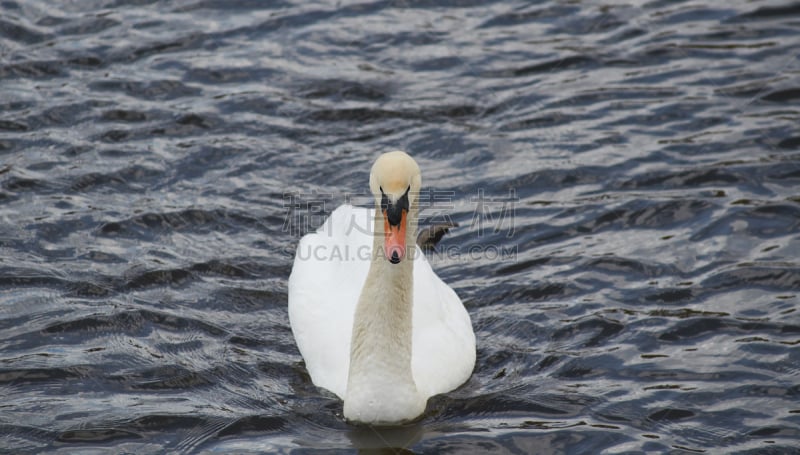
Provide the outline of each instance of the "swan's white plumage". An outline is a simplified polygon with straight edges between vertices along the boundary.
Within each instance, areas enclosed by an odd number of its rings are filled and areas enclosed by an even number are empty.
[[[343,205],[338,207],[318,230],[303,237],[299,243],[289,283],[289,313],[290,323],[298,346],[314,384],[327,389],[344,399],[347,390],[351,340],[356,307],[369,270],[373,241],[373,218],[376,210]],[[475,362],[475,338],[468,313],[455,292],[436,275],[422,252],[417,248],[413,258],[412,373],[417,388],[424,399],[454,389],[470,377]]]

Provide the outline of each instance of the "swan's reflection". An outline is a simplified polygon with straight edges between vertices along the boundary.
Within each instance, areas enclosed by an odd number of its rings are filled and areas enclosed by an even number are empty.
[[[424,426],[419,423],[410,423],[410,424],[398,426],[355,426],[346,434],[353,446],[358,449],[360,454],[408,454],[415,453],[408,448],[413,446],[422,439],[425,431]]]

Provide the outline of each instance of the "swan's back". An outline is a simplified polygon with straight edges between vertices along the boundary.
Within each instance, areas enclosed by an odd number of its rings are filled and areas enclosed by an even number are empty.
[[[332,391],[343,399],[346,391],[349,366],[350,347],[355,309],[369,269],[373,238],[372,233],[374,210],[343,205],[338,207],[318,230],[303,237],[299,243],[289,283],[289,317],[293,333],[314,384]],[[412,372],[418,390],[426,397],[452,390],[468,379],[475,364],[475,340],[469,316],[455,292],[434,273],[424,256],[418,248],[414,261],[414,294],[412,346]]]

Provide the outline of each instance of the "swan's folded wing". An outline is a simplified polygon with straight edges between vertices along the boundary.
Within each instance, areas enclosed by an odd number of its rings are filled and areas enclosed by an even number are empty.
[[[372,210],[344,205],[337,208],[318,230],[303,237],[299,243],[288,285],[288,309],[291,328],[314,385],[328,389],[343,398],[346,392],[349,364],[350,344],[355,308],[368,271],[372,244]]]
[[[475,338],[469,315],[455,291],[446,284],[437,276],[424,256],[420,254],[415,260],[414,269],[414,293],[412,361],[412,368],[415,381],[420,392],[430,396],[455,389],[469,378],[474,368],[476,353]]]

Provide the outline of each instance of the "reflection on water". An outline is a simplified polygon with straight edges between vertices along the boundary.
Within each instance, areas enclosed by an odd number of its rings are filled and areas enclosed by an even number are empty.
[[[425,432],[425,427],[418,423],[394,427],[362,427],[356,426],[346,433],[353,447],[358,449],[359,453],[387,453],[397,451],[397,453],[414,453],[404,449],[407,447],[411,447],[421,440]]]
[[[58,5],[36,0],[0,4],[0,249],[0,446],[12,452],[286,452],[295,449],[491,453],[708,452],[785,453],[800,439],[798,290],[800,286],[800,159],[797,5],[736,1],[720,5],[653,3],[637,5],[489,2],[414,3],[93,2]],[[413,425],[381,430],[350,426],[341,418],[341,401],[311,384],[287,325],[286,284],[298,239],[340,203],[368,204],[368,168],[379,153],[399,148],[409,150],[422,167],[426,195],[422,227],[445,223],[451,229],[427,258],[467,305],[478,337],[477,369],[464,387],[431,399],[425,416]]]

